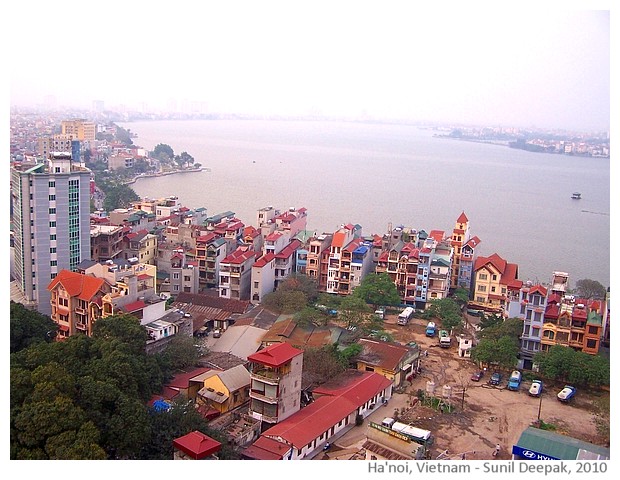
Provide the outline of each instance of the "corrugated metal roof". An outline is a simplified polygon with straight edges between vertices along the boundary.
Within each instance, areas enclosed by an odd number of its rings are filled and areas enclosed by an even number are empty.
[[[532,427],[528,427],[521,435],[515,447],[531,451],[562,460],[590,459],[610,459],[610,449],[592,444],[570,437],[557,434],[553,432],[539,429]]]

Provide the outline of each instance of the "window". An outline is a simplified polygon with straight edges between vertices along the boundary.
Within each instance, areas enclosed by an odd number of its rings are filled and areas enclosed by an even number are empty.
[[[50,253],[57,253],[57,251],[56,247],[52,247],[51,249],[50,247]]]
[[[492,275],[492,280],[495,281],[497,280],[497,275],[495,274]]]
[[[479,279],[482,280],[487,280],[488,278],[487,274],[485,273],[480,273],[479,275]]]
[[[52,214],[56,214],[56,208],[49,208],[49,212],[50,216]]]
[[[56,221],[53,221],[49,222],[49,227],[52,228],[56,227]]]
[[[50,236],[50,240],[56,240],[57,238],[56,239],[56,234],[51,234]]]
[[[55,201],[56,199],[56,195],[49,195],[48,199],[50,200],[48,201]]]
[[[48,183],[48,187],[50,188],[54,188],[55,186],[55,181],[51,181]]]

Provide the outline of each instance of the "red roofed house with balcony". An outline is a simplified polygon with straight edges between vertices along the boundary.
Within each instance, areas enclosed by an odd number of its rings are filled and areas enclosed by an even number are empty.
[[[518,265],[509,263],[497,254],[494,254],[489,257],[478,257],[475,263],[474,270],[475,275],[474,282],[473,304],[477,307],[491,311],[495,311],[503,314],[507,314],[510,300],[518,300],[521,287],[523,282],[518,279]]]
[[[51,319],[58,324],[58,333],[56,339],[61,340],[78,333],[91,336],[94,322],[103,316],[103,297],[112,291],[111,285],[104,279],[67,270],[61,270],[47,287],[51,296]]]
[[[296,348],[287,343],[278,343],[265,348],[248,357],[251,382],[249,416],[262,421],[262,430],[281,421],[299,411],[302,385],[303,351]]]
[[[174,460],[204,460],[206,459],[217,460],[217,454],[221,448],[221,443],[206,435],[198,431],[193,431],[183,436],[173,440],[174,454]]]
[[[343,252],[352,241],[361,236],[362,230],[359,225],[348,224],[343,226],[333,234],[329,252],[327,267],[327,280],[325,290],[321,290],[321,285],[319,282],[319,291],[323,291],[330,293],[343,294],[340,288],[340,275],[343,261],[350,266],[350,260],[343,260]]]

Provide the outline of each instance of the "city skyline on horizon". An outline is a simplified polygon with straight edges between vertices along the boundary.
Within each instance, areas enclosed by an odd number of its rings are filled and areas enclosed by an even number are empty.
[[[181,11],[145,11],[136,5],[125,5],[127,18],[134,16],[151,27],[146,32],[131,24],[124,35],[110,36],[105,26],[120,21],[114,7],[100,12],[99,22],[86,22],[91,38],[105,38],[106,51],[115,55],[111,63],[97,61],[91,42],[75,42],[71,57],[85,60],[76,79],[57,73],[57,56],[40,56],[43,26],[65,9],[60,5],[40,6],[42,16],[28,19],[31,35],[12,50],[10,104],[35,107],[53,99],[58,104],[89,109],[96,100],[110,107],[124,106],[131,111],[167,111],[289,117],[310,116],[474,125],[511,125],[590,131],[610,130],[610,11],[566,7],[506,10],[477,3],[444,11],[401,4],[380,8],[358,1],[355,9],[314,2],[312,10],[275,1],[258,6],[240,1],[224,5],[199,5],[191,16]],[[73,11],[64,21],[71,23],[79,34],[87,17]],[[243,5],[243,16],[233,7]],[[16,9],[16,19],[20,16],[21,3]]]

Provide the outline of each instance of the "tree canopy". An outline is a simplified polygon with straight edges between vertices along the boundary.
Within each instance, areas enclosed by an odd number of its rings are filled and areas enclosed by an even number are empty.
[[[365,303],[370,304],[375,308],[379,306],[390,306],[400,304],[400,298],[396,286],[387,273],[368,273],[363,279],[360,285],[355,288],[353,292],[354,296],[362,299]]]
[[[57,331],[57,325],[50,317],[28,309],[19,303],[10,301],[10,352],[14,353],[36,343],[53,341]]]
[[[576,282],[576,292],[579,297],[587,299],[604,299],[606,295],[606,288],[599,282],[595,280],[587,279],[581,279]]]
[[[546,352],[538,352],[534,357],[534,361],[539,367],[540,371],[545,377],[559,381],[571,383],[584,386],[596,386],[609,385],[610,381],[610,364],[608,360],[598,355],[591,355],[560,345],[554,345]]]
[[[429,302],[427,307],[422,316],[422,317],[427,319],[438,318],[443,329],[450,330],[459,327],[463,324],[462,311],[458,303],[453,298],[443,298],[441,299],[434,299]]]
[[[119,315],[100,319],[95,324],[92,337],[77,334],[60,342],[34,341],[30,342],[22,341],[10,356],[10,459],[112,459],[171,458],[170,446],[173,439],[198,428],[209,436],[214,432],[204,429],[204,422],[192,421],[181,422],[175,430],[168,429],[164,421],[154,421],[147,405],[153,394],[160,392],[164,383],[172,374],[170,361],[162,354],[147,355],[145,351],[147,335],[139,320],[130,315]],[[38,321],[36,312],[22,312],[14,306],[15,316],[11,316],[11,328],[24,332],[33,321],[27,317],[29,313]],[[163,448],[158,452],[154,445],[159,445]]]

